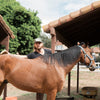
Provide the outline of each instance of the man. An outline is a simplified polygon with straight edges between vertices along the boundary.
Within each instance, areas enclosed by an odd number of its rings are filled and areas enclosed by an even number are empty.
[[[40,38],[36,38],[38,39],[35,39],[35,42],[33,48],[33,52],[28,54],[29,55],[18,55],[9,53],[7,50],[2,51],[0,54],[7,54],[12,55],[17,57],[24,58],[33,59],[39,56],[48,54],[52,54],[51,51],[52,50],[46,49],[44,48],[42,40]]]
[[[51,51],[48,49],[44,49],[43,43],[40,38],[36,38],[38,39],[35,39],[35,42],[33,47],[34,51],[34,52],[28,54],[27,57],[29,59],[33,59],[42,55],[51,54]],[[37,93],[36,96],[36,100],[43,100],[43,98],[44,94],[40,93]]]
[[[35,39],[35,42],[33,47],[34,51],[34,52],[28,54],[27,57],[27,58],[32,59],[33,59],[39,56],[47,54],[51,54],[51,50],[47,49],[44,49],[43,43],[41,39],[40,38],[36,38],[38,39]]]

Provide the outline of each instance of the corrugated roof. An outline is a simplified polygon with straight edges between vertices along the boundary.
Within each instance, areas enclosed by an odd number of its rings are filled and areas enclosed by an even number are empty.
[[[89,5],[80,9],[80,10],[73,12],[68,15],[62,17],[56,20],[49,23],[50,24],[45,25],[42,27],[44,31],[44,32],[49,33],[50,33],[50,27],[54,27],[56,32],[57,39],[67,46],[75,45],[78,41],[88,41],[90,45],[90,46],[94,45],[98,43],[100,43],[100,37],[99,39],[100,29],[100,1],[96,1]]]

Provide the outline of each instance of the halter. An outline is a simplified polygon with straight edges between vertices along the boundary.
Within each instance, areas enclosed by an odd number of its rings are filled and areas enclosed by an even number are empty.
[[[89,69],[92,64],[92,60],[93,62],[94,58],[90,59],[92,58],[88,55],[86,53],[82,46],[78,46],[80,49],[81,47],[82,52],[83,50],[84,56],[84,58],[86,62],[86,57],[89,57],[87,58],[91,61],[90,62],[89,66],[87,66]]]

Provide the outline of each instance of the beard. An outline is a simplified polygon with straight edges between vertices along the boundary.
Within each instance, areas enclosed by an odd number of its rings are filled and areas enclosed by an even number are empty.
[[[39,45],[34,44],[34,50],[38,52],[40,52],[43,47],[43,43],[42,43]]]
[[[43,47],[39,48],[34,48],[36,52],[40,52],[42,48]]]

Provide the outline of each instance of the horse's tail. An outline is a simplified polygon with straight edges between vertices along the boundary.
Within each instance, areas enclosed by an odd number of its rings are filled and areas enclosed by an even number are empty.
[[[5,54],[9,54],[10,53],[6,50],[3,50],[0,54],[1,55]]]

